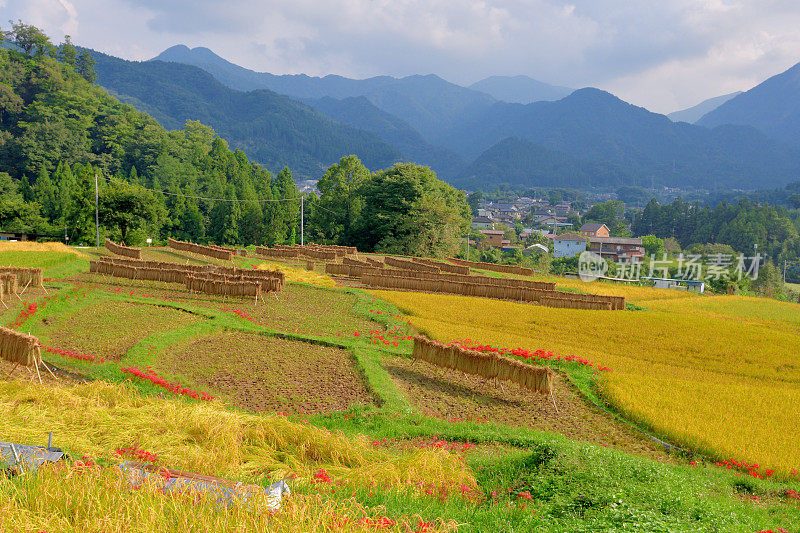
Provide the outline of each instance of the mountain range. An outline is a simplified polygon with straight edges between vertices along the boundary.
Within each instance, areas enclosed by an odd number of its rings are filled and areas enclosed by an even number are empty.
[[[800,62],[783,73],[773,76],[751,89],[734,97],[702,117],[697,123],[702,126],[713,127],[723,124],[733,124],[753,126],[774,139],[795,145],[800,144]]]
[[[704,116],[717,108],[729,100],[741,94],[741,90],[732,93],[710,98],[688,108],[667,114],[668,118],[676,122],[685,122],[694,124]]]
[[[626,184],[718,189],[784,185],[800,176],[800,148],[791,136],[791,125],[800,123],[798,118],[751,120],[716,119],[719,113],[751,93],[740,107],[747,107],[766,98],[757,88],[720,103],[722,98],[701,104],[674,119],[685,120],[707,111],[696,125],[680,122],[627,103],[609,93],[591,88],[576,90],[545,84],[526,77],[492,77],[464,88],[434,75],[354,79],[338,76],[279,75],[255,72],[229,62],[205,48],[190,49],[182,45],[169,48],[152,60],[138,63],[97,54],[99,83],[120,98],[148,112],[169,128],[193,118],[209,124],[251,157],[273,169],[289,164],[299,176],[319,177],[321,170],[344,154],[355,153],[371,168],[382,168],[400,160],[430,165],[446,181],[468,188],[493,188],[500,184],[519,186],[615,187]],[[771,85],[796,97],[800,91],[789,77]]]

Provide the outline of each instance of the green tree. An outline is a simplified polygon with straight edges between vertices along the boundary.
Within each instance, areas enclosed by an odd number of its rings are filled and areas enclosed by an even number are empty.
[[[354,154],[342,158],[335,164],[329,167],[317,183],[320,196],[316,203],[314,213],[310,220],[311,225],[322,240],[333,243],[351,241],[354,237],[355,225],[360,216],[364,203],[364,199],[361,193],[361,189],[370,178],[370,172]]]
[[[437,179],[435,174],[430,168],[412,164],[399,164],[375,174],[362,186],[360,195],[365,199],[358,225],[358,237],[355,243],[362,249],[382,252],[432,256],[443,256],[454,253],[458,250],[461,239],[469,230],[470,212],[464,193]]]
[[[653,235],[647,235],[642,237],[642,243],[647,257],[655,256],[657,259],[661,259],[665,250],[665,244],[663,240]]]
[[[78,53],[75,47],[72,43],[70,35],[65,35],[64,40],[65,41],[58,46],[56,56],[59,61],[75,68]]]
[[[6,38],[22,50],[27,54],[37,57],[44,55],[55,56],[55,50],[48,36],[43,32],[34,26],[25,24],[20,19],[16,23],[12,22],[12,29],[6,33]]]
[[[101,223],[107,227],[112,227],[118,230],[121,242],[130,244],[128,237],[129,233],[144,226],[149,223],[155,223],[158,215],[156,208],[158,204],[149,192],[143,188],[122,182],[115,181],[103,188],[102,194],[99,199],[99,215]]]
[[[78,55],[75,61],[75,69],[77,73],[87,81],[91,83],[95,83],[97,79],[97,75],[95,71],[95,61],[90,52],[84,49]]]

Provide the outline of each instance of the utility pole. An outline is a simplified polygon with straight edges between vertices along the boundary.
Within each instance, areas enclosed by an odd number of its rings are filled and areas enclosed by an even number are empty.
[[[95,196],[96,218],[96,246],[99,247],[100,245],[99,220],[99,204],[98,181],[98,177],[95,172]]]
[[[304,246],[304,198],[301,194],[301,246]]]

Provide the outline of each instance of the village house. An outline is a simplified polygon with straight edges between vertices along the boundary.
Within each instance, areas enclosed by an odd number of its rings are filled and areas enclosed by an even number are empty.
[[[587,237],[593,237],[606,238],[610,237],[610,233],[609,229],[605,224],[599,223],[586,223],[581,226],[579,231],[582,236]]]
[[[502,248],[504,239],[505,231],[501,230],[493,230],[486,229],[478,231],[484,236],[481,242],[486,247],[498,248]]]
[[[615,262],[628,262],[634,259],[640,259],[644,257],[644,248],[641,238],[600,237],[589,237],[589,250],[603,257],[611,260]]]
[[[484,216],[473,217],[471,225],[475,229],[493,229],[494,220],[488,217]]]
[[[554,248],[553,256],[557,258],[564,257],[570,258],[578,255],[582,252],[586,250],[586,245],[587,239],[580,235],[573,233],[564,233],[566,234],[557,235],[553,238]]]

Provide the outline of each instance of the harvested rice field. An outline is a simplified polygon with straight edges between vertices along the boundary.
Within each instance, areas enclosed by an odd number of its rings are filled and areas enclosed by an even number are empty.
[[[127,302],[109,301],[102,301],[95,304],[80,308],[73,313],[44,318],[39,336],[41,342],[47,346],[90,355],[112,361],[120,361],[137,342],[155,333],[169,329],[176,329],[204,320],[200,316],[167,307]]]
[[[346,410],[353,406],[371,404],[373,400],[348,351],[309,343],[235,332],[226,332],[192,340],[170,348],[156,366],[157,370],[172,374],[181,374],[194,382],[198,387],[219,395],[233,405],[255,412],[319,413]]]
[[[395,383],[418,410],[427,415],[453,421],[470,420],[505,424],[561,434],[572,440],[590,442],[650,457],[660,461],[669,460],[663,447],[636,430],[620,423],[609,414],[590,404],[561,373],[554,375],[554,397],[558,412],[549,396],[533,393],[509,382],[504,382],[502,390],[492,382],[479,377],[442,369],[419,361],[412,366],[412,359],[397,357],[386,357],[383,364]]]
[[[80,281],[79,286],[133,296],[143,296],[159,300],[167,299],[218,310],[224,308],[232,312],[245,313],[252,321],[274,330],[312,336],[333,337],[352,334],[353,330],[365,333],[375,328],[375,323],[353,312],[357,299],[356,295],[302,284],[286,284],[280,292],[265,295],[265,301],[255,302],[248,298],[225,299],[208,295],[191,294],[184,289],[180,285],[97,276],[84,273],[75,277]]]

